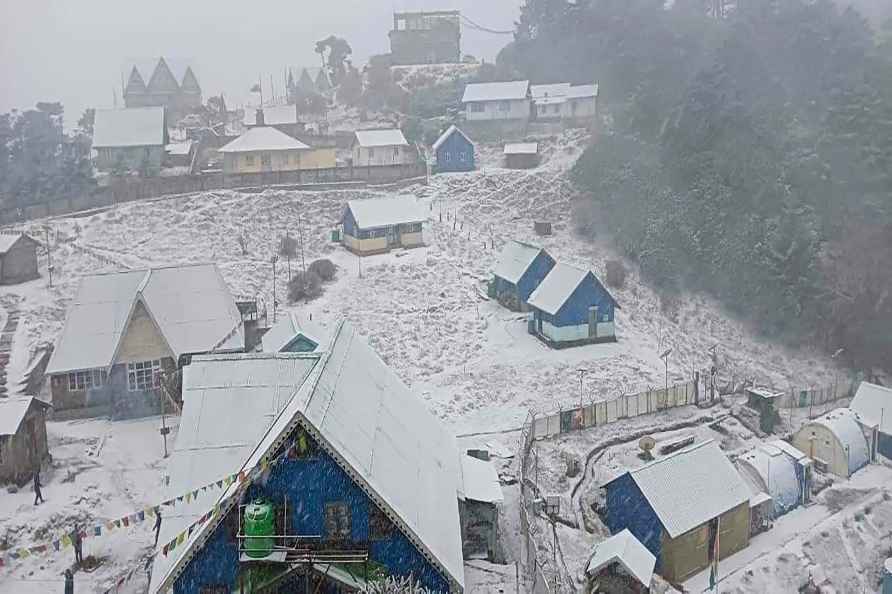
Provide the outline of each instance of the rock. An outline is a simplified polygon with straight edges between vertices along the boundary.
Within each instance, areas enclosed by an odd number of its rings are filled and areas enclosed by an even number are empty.
[[[7,486],[7,492],[11,494],[16,494],[19,490],[18,486],[15,485],[15,484],[11,484]]]

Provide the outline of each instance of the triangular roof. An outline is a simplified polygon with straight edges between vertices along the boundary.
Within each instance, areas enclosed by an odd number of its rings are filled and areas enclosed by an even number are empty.
[[[352,325],[342,321],[325,352],[290,356],[303,358],[316,356],[320,359],[240,468],[246,472],[269,460],[298,426],[303,427],[362,488],[374,502],[390,512],[398,527],[421,552],[461,589],[464,580],[461,536],[457,497],[459,474],[455,440],[439,419],[429,412],[424,402],[410,391],[376,354]],[[235,482],[217,498],[202,499],[202,514],[218,502],[224,512],[201,525],[167,557],[156,557],[150,592],[160,592],[170,587],[195,553],[202,548],[225,514],[238,500],[239,485]],[[289,357],[285,354],[246,355],[253,358]],[[212,356],[207,358],[197,357],[195,362],[219,358]]]
[[[208,264],[196,264],[86,276],[82,278],[75,298],[69,308],[65,324],[47,368],[48,374],[107,367],[113,364],[123,336],[138,303],[143,304],[174,356],[213,351],[225,352],[244,349],[244,330],[238,309],[216,266]]]
[[[656,558],[627,528],[595,545],[595,550],[587,566],[586,573],[590,575],[597,574],[601,569],[614,562],[620,563],[626,571],[647,588],[651,585]]]
[[[0,398],[0,436],[8,436],[15,435],[18,431],[29,410],[35,405],[45,408],[51,408],[51,405],[31,396],[9,396],[11,397]]]
[[[329,90],[334,86],[329,75],[326,69],[321,68],[316,76],[314,81],[315,87],[318,92],[323,93]]]
[[[709,440],[681,450],[634,470],[622,474],[607,483],[612,483],[623,476],[630,475],[662,524],[670,538],[674,538],[748,501],[750,497],[749,489],[732,464],[714,441]]]
[[[40,244],[36,240],[24,233],[19,232],[17,233],[0,233],[0,255],[4,255],[18,242],[23,239],[35,244]]]
[[[538,246],[514,240],[512,240],[505,245],[494,270],[494,275],[511,283],[516,284],[538,256],[544,249]]]
[[[530,296],[529,305],[554,316],[580,284],[590,275],[615,305],[619,307],[617,302],[597,278],[592,271],[583,269],[563,263],[557,263]]]
[[[167,144],[167,132],[165,120],[165,108],[161,106],[104,110],[96,110],[95,116],[92,147],[97,148],[155,146]]]
[[[881,433],[892,436],[892,388],[882,386],[868,382],[862,381],[859,386],[849,408],[856,412],[863,421],[872,426],[878,426]]]
[[[200,93],[201,89],[196,77],[190,66],[187,66],[180,84],[182,92]]]
[[[147,88],[150,93],[161,92],[177,92],[180,88],[179,83],[164,58],[160,57],[148,83]]]
[[[263,151],[298,150],[309,149],[309,146],[271,126],[255,126],[237,138],[217,150],[221,153],[233,153]]]
[[[427,219],[427,215],[414,196],[400,196],[396,197],[353,200],[348,201],[347,207],[352,214],[355,222],[360,229],[371,229],[385,227],[400,224],[423,222]]]
[[[309,72],[307,68],[303,68],[300,76],[297,82],[297,87],[301,89],[306,92],[311,93],[316,91],[316,85],[314,79]]]
[[[467,142],[473,145],[473,143],[467,135],[463,131],[453,124],[444,132],[440,136],[432,146],[432,149],[435,153],[443,143],[451,136],[456,133],[460,134]]]
[[[301,320],[296,312],[288,312],[279,319],[263,336],[261,340],[263,352],[273,353],[282,352],[302,337],[314,343],[318,346],[322,346],[326,331],[307,320]]]
[[[125,90],[125,94],[143,94],[147,92],[146,84],[142,76],[136,66],[134,64],[128,77],[127,85]]]

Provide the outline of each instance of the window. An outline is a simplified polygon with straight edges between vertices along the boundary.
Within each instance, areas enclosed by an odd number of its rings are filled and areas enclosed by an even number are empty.
[[[370,160],[374,158],[374,148],[368,148],[368,157]]]
[[[398,146],[393,148],[393,160],[395,161],[399,160],[400,154],[400,149]]]
[[[375,505],[370,502],[369,519],[369,540],[385,540],[391,536],[393,532],[393,526],[386,514]]]
[[[465,151],[461,151],[459,154],[459,160],[463,162],[465,162],[467,159],[467,154]]]
[[[499,110],[503,112],[509,112],[510,110],[510,101],[501,101],[499,104]]]
[[[577,104],[575,101],[571,101],[570,104],[571,111],[574,115],[576,112],[577,108]]]
[[[271,167],[271,155],[268,153],[263,153],[261,156],[261,166],[264,167]]]
[[[147,390],[159,387],[160,383],[160,379],[161,363],[159,359],[150,361],[130,363],[127,364],[128,378],[128,389],[132,391]]]
[[[545,105],[539,105],[538,108],[538,112],[542,115],[544,115],[546,111],[547,106]]]
[[[107,378],[107,373],[105,370],[96,369],[92,370],[72,372],[68,374],[69,391],[84,391],[90,388],[105,385]]]
[[[211,585],[207,586],[202,586],[199,591],[199,594],[230,594],[230,591],[228,587],[224,585]]]
[[[253,155],[246,155],[245,158],[245,162],[246,166],[254,166],[255,162],[255,159]]]
[[[342,540],[349,539],[351,531],[350,528],[350,510],[346,503],[341,502],[325,503],[325,537],[329,540]]]
[[[450,162],[451,160],[451,155],[450,151],[446,151],[445,154],[445,160],[446,162]]]
[[[485,104],[481,102],[473,102],[475,103],[470,103],[470,108],[471,112],[476,113],[481,113],[485,111]]]

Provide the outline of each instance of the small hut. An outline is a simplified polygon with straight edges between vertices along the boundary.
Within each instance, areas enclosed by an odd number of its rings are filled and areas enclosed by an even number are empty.
[[[793,446],[815,460],[816,468],[826,468],[827,472],[846,479],[862,467],[866,466],[869,460],[868,444],[856,414],[848,408],[839,408],[808,422],[797,431],[793,438]]]
[[[46,411],[52,406],[32,396],[15,396],[7,398],[0,398],[0,481],[24,484],[49,456],[46,429]]]
[[[650,592],[656,558],[627,528],[597,544],[587,566],[586,575],[590,591],[608,594],[620,594],[631,593],[638,594]]]
[[[504,147],[505,166],[510,169],[527,169],[536,167],[539,163],[540,159],[538,143],[534,142],[526,143],[507,143]]]
[[[38,242],[24,233],[9,234],[3,233],[0,237],[0,284],[15,284],[34,279],[39,276],[37,250]]]

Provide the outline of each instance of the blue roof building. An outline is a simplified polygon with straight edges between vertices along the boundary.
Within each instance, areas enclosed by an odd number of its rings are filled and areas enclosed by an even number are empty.
[[[517,241],[510,241],[505,247],[493,272],[492,292],[499,302],[512,309],[527,311],[527,302],[530,296],[555,265],[555,261],[543,248]]]
[[[558,348],[589,343],[616,341],[614,314],[619,305],[603,285],[591,271],[560,263],[555,265],[529,297],[528,304],[530,310],[529,331],[550,346]]]
[[[452,125],[442,134],[434,144],[433,149],[436,159],[436,172],[452,172],[471,171],[475,169],[475,147],[471,140],[456,126]]]

